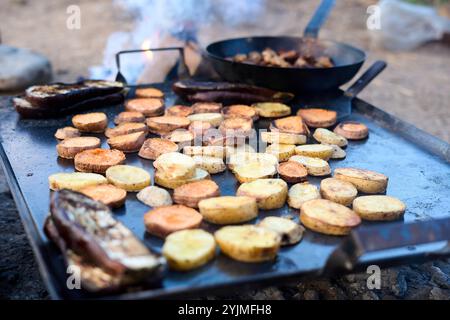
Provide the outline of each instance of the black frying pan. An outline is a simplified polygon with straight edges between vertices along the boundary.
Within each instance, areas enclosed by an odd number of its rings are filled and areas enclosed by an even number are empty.
[[[223,79],[232,82],[243,82],[282,91],[298,92],[303,91],[323,91],[335,89],[351,80],[361,67],[366,58],[365,52],[348,44],[327,40],[317,40],[319,30],[334,5],[335,0],[323,0],[304,32],[304,37],[276,36],[269,36],[238,38],[215,42],[207,46],[206,55],[212,63],[214,68]],[[268,47],[276,50],[301,50],[306,46],[312,45],[322,53],[332,58],[335,66],[330,68],[285,68],[255,65],[231,61],[226,59],[240,53],[248,53],[252,51],[260,52]]]

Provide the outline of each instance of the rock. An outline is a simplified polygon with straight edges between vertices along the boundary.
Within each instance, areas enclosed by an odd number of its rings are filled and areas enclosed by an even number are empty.
[[[450,290],[446,290],[435,287],[430,291],[429,299],[434,300],[447,300],[447,302],[450,298]]]
[[[31,85],[47,83],[51,80],[52,70],[49,60],[45,57],[39,54],[26,49],[12,47],[5,45],[0,45],[0,91],[16,91],[21,90]]]

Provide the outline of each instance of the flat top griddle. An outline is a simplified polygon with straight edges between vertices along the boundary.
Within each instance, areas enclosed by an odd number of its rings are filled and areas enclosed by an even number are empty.
[[[300,244],[282,248],[275,262],[252,264],[236,262],[218,253],[214,260],[197,270],[184,273],[168,271],[158,288],[133,288],[128,292],[110,295],[93,295],[81,290],[68,290],[65,285],[67,276],[61,254],[47,240],[42,229],[49,207],[48,175],[59,172],[73,172],[73,161],[58,159],[55,146],[57,142],[53,135],[56,129],[70,124],[71,116],[58,119],[42,120],[20,120],[8,99],[3,99],[0,114],[1,160],[23,223],[34,251],[43,278],[53,298],[159,298],[200,293],[212,294],[212,289],[228,289],[234,286],[242,289],[244,285],[265,284],[279,284],[281,280],[297,278],[301,276],[322,274],[330,256],[337,247],[345,242],[345,238],[323,235],[307,230]],[[407,210],[403,221],[383,223],[364,223],[358,229],[364,230],[368,226],[375,226],[387,230],[392,227],[419,221],[439,219],[450,216],[450,158],[449,145],[390,115],[358,99],[353,100],[353,113],[345,118],[365,123],[370,131],[369,138],[358,142],[350,141],[347,150],[347,158],[343,160],[330,160],[330,168],[345,167],[364,168],[381,172],[389,176],[388,194],[406,202]],[[136,200],[135,193],[129,193],[125,207],[113,211],[115,215],[153,250],[160,252],[163,241],[144,232],[143,216],[150,208]],[[340,113],[343,92],[339,91],[329,96],[323,96],[318,100],[299,100],[292,103],[293,112],[303,105],[331,106]],[[355,264],[355,268],[374,262],[381,265],[392,262],[392,258],[402,258],[415,247],[410,247],[402,251],[364,256]],[[227,172],[211,176],[220,186],[222,195],[234,195],[238,185],[232,173]],[[260,211],[259,219],[271,215],[298,217],[298,211],[286,206],[280,210]],[[153,173],[152,162],[140,158],[135,154],[127,154],[127,164],[139,166]],[[170,90],[170,83],[154,85],[165,91],[167,107],[173,105],[177,99]],[[107,112],[112,127],[113,116],[124,109],[122,105],[97,110]],[[268,129],[269,121],[259,120],[255,126]],[[204,222],[202,227],[210,231],[217,230],[214,226]],[[312,184],[319,185],[321,178],[307,177]],[[103,142],[102,147],[108,148],[105,137],[99,134]],[[426,248],[427,254],[443,246]],[[413,241],[415,235],[399,234]],[[367,243],[372,244],[370,238]]]

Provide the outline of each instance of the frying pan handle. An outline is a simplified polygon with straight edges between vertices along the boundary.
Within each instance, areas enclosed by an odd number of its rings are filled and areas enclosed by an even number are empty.
[[[352,85],[346,90],[345,95],[350,97],[352,98],[356,96],[379,74],[386,68],[387,64],[385,61],[377,60],[379,61],[374,62],[370,68]]]
[[[117,52],[115,58],[118,72],[116,77],[116,81],[119,81],[125,84],[127,84],[126,78],[122,75],[121,70],[120,56],[126,54],[135,53],[159,51],[179,51],[180,58],[179,62],[178,71],[180,78],[187,77],[189,76],[189,72],[185,62],[184,47],[167,47],[165,48],[151,48],[145,49],[125,50]]]
[[[320,29],[326,20],[328,16],[335,4],[335,0],[322,0],[320,5],[309,22],[307,26],[304,31],[304,38],[317,38]]]
[[[330,276],[351,271],[357,263],[361,256],[368,253],[388,254],[388,250],[403,248],[411,248],[415,246],[446,241],[447,245],[443,250],[433,253],[437,257],[450,255],[450,217],[447,218],[406,224],[402,222],[388,224],[381,226],[376,226],[364,227],[353,230],[347,238],[335,250],[328,259],[322,274]],[[427,253],[415,253],[415,251],[411,251],[411,258],[417,259],[426,258]],[[408,254],[402,258],[406,261]]]

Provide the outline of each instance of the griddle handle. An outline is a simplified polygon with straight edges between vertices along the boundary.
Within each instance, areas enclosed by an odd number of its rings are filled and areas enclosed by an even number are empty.
[[[180,79],[190,77],[189,72],[185,62],[184,47],[168,47],[164,48],[150,48],[146,49],[126,50],[120,51],[116,53],[115,59],[118,72],[116,76],[116,81],[119,81],[125,84],[128,84],[125,78],[121,72],[120,56],[124,54],[137,53],[152,51],[179,51],[180,59],[179,61],[178,72]],[[133,87],[133,85],[128,85],[129,87]]]
[[[322,271],[322,275],[331,276],[338,274],[347,273],[353,269],[362,255],[370,253],[384,254],[382,252],[394,249],[412,247],[425,244],[447,241],[447,248],[440,254],[445,255],[450,255],[450,249],[449,244],[450,238],[450,217],[447,218],[406,224],[401,222],[375,226],[363,227],[353,230],[350,234],[330,256],[327,261],[325,268]],[[421,253],[422,256],[428,253]]]
[[[318,35],[320,29],[326,20],[328,16],[335,4],[335,0],[323,0],[311,19],[308,24],[304,31],[304,38],[312,38],[317,39]]]
[[[387,64],[385,61],[377,60],[379,61],[374,62],[370,68],[352,85],[346,90],[345,95],[352,98],[357,96],[368,84],[386,68]]]

